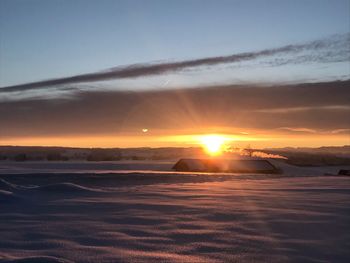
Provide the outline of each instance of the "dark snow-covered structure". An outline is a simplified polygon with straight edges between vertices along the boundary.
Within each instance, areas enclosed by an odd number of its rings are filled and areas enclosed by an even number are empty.
[[[338,175],[341,175],[350,176],[350,169],[341,169],[340,171],[339,169]]]
[[[279,170],[272,164],[266,160],[246,160],[218,159],[181,159],[171,168],[177,171],[192,172],[219,172],[242,173],[263,173],[267,174],[272,173],[272,174],[279,173]]]

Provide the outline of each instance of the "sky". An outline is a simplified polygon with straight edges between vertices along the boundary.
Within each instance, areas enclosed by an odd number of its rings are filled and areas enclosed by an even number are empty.
[[[349,32],[350,20],[349,16],[350,4],[348,0],[282,1],[265,0],[249,1],[123,1],[109,0],[95,1],[87,0],[79,1],[7,0],[0,1],[0,53],[1,57],[0,72],[0,86],[6,86],[45,79],[61,77],[97,71],[121,65],[163,60],[182,60],[252,51],[308,41]]]
[[[53,145],[96,146],[152,146],[185,145],[181,136],[202,133],[224,133],[243,144],[252,143],[261,146],[310,146],[350,144],[349,104],[350,96],[346,86],[350,77],[350,0],[262,1],[106,1],[0,0],[0,144]],[[143,128],[149,129],[149,133],[141,134]],[[330,88],[337,93],[332,98]],[[282,104],[275,101],[284,100]]]

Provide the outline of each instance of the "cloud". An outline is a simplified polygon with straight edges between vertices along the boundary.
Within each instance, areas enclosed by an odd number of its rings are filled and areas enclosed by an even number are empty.
[[[300,133],[317,133],[317,131],[313,129],[298,127],[281,127],[277,129],[282,130],[288,131]],[[333,133],[333,132],[334,131],[330,132]]]
[[[350,128],[348,129],[340,129],[332,130],[331,133],[334,134],[342,134],[349,135],[350,138]]]
[[[78,75],[62,78],[45,80],[41,81],[5,87],[0,88],[0,92],[14,92],[23,91],[40,88],[55,87],[62,85],[103,81],[117,79],[134,78],[158,75],[172,73],[192,68],[196,68],[206,66],[212,67],[218,65],[259,59],[270,56],[273,60],[268,63],[275,66],[289,64],[298,64],[308,62],[341,62],[348,61],[350,52],[348,44],[350,40],[350,34],[332,36],[328,38],[314,41],[302,44],[288,45],[277,48],[267,49],[254,52],[248,52],[235,54],[227,56],[210,57],[184,61],[148,64],[136,64],[122,67],[118,67],[103,71]],[[274,56],[287,56],[285,57],[279,57],[275,58]],[[303,52],[309,52],[304,55]],[[299,57],[295,55],[300,53]],[[293,55],[292,57],[288,57],[288,55]]]
[[[336,81],[333,82],[262,87],[232,85],[204,87],[200,88],[156,91],[79,91],[74,97],[44,98],[20,101],[6,101],[0,102],[0,114],[1,118],[0,137],[19,136],[35,136],[68,135],[82,134],[97,135],[139,132],[142,128],[146,127],[153,131],[171,132],[175,133],[180,130],[193,130],[198,131],[206,127],[253,129],[274,130],[288,126],[290,132],[296,129],[307,131],[335,131],[347,131],[350,127],[349,119],[350,81]]]
[[[340,110],[344,109],[345,110],[350,110],[350,106],[348,105],[328,105],[324,106],[313,106],[293,107],[289,107],[291,108],[286,107],[278,108],[271,108],[273,109],[267,108],[256,110],[256,112],[267,113],[279,113],[298,112],[304,112],[314,110],[326,110],[326,109],[330,110],[334,109],[333,110],[341,109]],[[285,127],[286,129],[289,127]]]

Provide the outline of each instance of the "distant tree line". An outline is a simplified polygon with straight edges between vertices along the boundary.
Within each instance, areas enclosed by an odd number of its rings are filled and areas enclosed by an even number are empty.
[[[59,153],[50,153],[45,156],[32,156],[25,153],[19,153],[12,156],[0,155],[0,160],[11,160],[20,162],[23,161],[41,161],[45,160],[50,161],[68,161],[69,159],[70,158]]]
[[[102,148],[74,148],[52,147],[42,147],[0,146],[0,161],[15,161],[19,162],[28,161],[67,161],[80,160],[96,162],[107,161],[132,160],[173,160],[186,157],[190,158],[191,156],[195,157],[203,154],[201,148],[130,148],[125,149],[117,148],[108,149]],[[283,161],[293,165],[303,166],[350,165],[350,156],[349,147],[341,147],[338,149],[342,152],[337,154],[333,148],[331,153],[319,152],[301,152],[299,149],[261,150],[260,151],[271,155],[281,155],[287,158]],[[249,146],[245,149],[231,149],[231,152],[226,153],[225,158],[229,158],[238,153],[250,156],[258,149],[251,149]]]

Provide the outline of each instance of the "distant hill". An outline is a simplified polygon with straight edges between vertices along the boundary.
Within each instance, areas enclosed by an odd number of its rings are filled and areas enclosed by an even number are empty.
[[[291,147],[270,149],[264,149],[263,151],[267,153],[280,155],[286,157],[286,162],[293,165],[304,166],[320,166],[343,165],[350,165],[350,148],[349,144],[344,146],[327,146],[316,148],[309,148],[305,147],[295,148]]]
[[[81,148],[59,147],[20,146],[0,146],[0,161],[66,161],[73,160],[96,161],[140,160],[176,160],[182,158],[187,158],[203,156],[203,150],[199,147],[189,147],[191,148],[177,147],[149,148],[145,147],[135,148]],[[350,165],[350,144],[343,146],[328,146],[316,148],[294,148],[290,147],[282,148],[258,149],[237,149],[240,151],[225,153],[221,158],[243,158],[239,156],[257,157],[263,159],[270,158],[282,158],[287,163],[300,166],[321,166],[344,165]]]
[[[29,161],[39,161],[43,160],[54,161],[77,160],[98,161],[136,160],[156,160],[175,159],[183,157],[188,157],[200,154],[203,150],[200,148],[178,148],[174,147],[152,148],[143,147],[137,148],[81,148],[59,147],[22,146],[0,146],[0,160]]]
[[[316,148],[306,147],[295,147],[275,148],[267,148],[263,150],[285,152],[298,152],[315,153],[334,154],[350,155],[350,145],[346,145],[342,146],[324,146]]]

